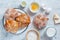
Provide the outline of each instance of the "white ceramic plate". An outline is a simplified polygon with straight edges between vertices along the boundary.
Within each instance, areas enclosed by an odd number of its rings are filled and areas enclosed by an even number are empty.
[[[20,29],[15,33],[13,34],[20,34],[24,32],[27,28],[28,26],[22,29]],[[26,12],[19,9],[14,9],[21,13],[26,13]],[[5,23],[5,18],[3,16],[3,26]]]

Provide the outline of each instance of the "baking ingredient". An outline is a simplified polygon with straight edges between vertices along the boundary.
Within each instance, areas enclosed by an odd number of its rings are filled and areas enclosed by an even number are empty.
[[[27,36],[28,38],[28,40],[37,40],[37,34],[34,32],[29,32]]]
[[[34,11],[38,10],[39,9],[39,5],[36,3],[32,3],[31,5],[31,9]]]
[[[56,32],[56,29],[52,28],[48,28],[46,32],[48,37],[52,37],[55,36]]]

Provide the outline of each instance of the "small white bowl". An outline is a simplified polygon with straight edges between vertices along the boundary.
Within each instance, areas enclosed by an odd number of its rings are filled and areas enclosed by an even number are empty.
[[[39,2],[38,4],[37,2],[32,2],[29,7],[29,10],[33,13],[35,13],[39,11],[40,7]],[[37,4],[39,7],[38,9],[34,11],[33,9],[32,11],[31,4],[33,4],[34,3]]]
[[[25,6],[26,8],[26,2],[24,1],[22,1],[20,5],[24,8]]]
[[[30,32],[34,32],[37,36],[37,40],[40,40],[40,35],[39,31],[38,31],[35,29],[31,30],[29,30],[26,34],[26,40],[28,40],[28,35]]]

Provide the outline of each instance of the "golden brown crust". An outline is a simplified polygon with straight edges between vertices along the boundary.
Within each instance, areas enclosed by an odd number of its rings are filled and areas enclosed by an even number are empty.
[[[30,17],[26,14],[22,14],[16,17],[16,21],[20,23],[22,27],[26,27],[30,22]]]
[[[26,14],[19,12],[13,8],[10,8],[9,10],[8,8],[4,16],[5,20],[5,22],[4,26],[7,31],[13,33],[15,33],[19,30],[17,29],[21,29],[27,26],[28,24],[29,26],[30,21],[30,17]],[[15,19],[16,19],[16,20],[15,21]]]
[[[12,33],[16,33],[19,28],[18,27],[18,23],[16,21],[12,20],[6,20],[5,25],[6,26],[4,26],[7,31]]]
[[[26,14],[22,14],[16,17],[16,21],[24,23],[30,23],[30,17]]]

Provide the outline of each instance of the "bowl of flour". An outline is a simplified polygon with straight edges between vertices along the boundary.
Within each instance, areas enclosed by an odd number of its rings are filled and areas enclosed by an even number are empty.
[[[29,30],[26,35],[26,40],[40,40],[40,35],[38,31],[36,30]]]

